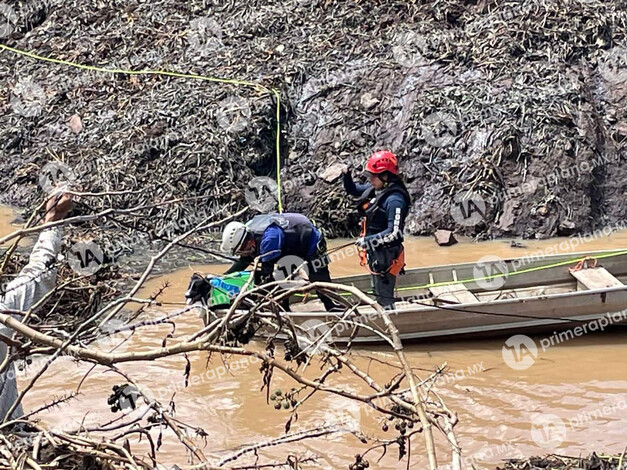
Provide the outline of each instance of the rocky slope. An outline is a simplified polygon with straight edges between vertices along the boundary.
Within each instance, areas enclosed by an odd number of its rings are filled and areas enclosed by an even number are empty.
[[[430,234],[437,228],[453,228],[468,235],[542,237],[588,231],[625,220],[627,98],[627,9],[624,1],[570,0],[508,2],[447,0],[437,2],[312,0],[225,2],[209,1],[5,1],[0,4],[0,34],[2,43],[45,56],[114,69],[156,69],[251,81],[281,92],[281,156],[285,208],[314,216],[333,236],[356,233],[356,218],[351,202],[336,184],[319,177],[332,163],[345,162],[359,169],[373,149],[388,148],[400,155],[401,167],[414,199],[407,230],[414,234]],[[159,233],[177,232],[200,217],[232,202],[234,207],[245,205],[244,191],[253,177],[275,175],[275,102],[271,93],[255,87],[150,75],[108,74],[43,62],[2,50],[0,54],[0,189],[3,201],[24,206],[34,202],[42,168],[53,159],[67,163],[83,188],[91,191],[142,190],[91,202],[95,206],[128,207],[141,201],[187,196],[202,198],[155,210],[148,224]]]

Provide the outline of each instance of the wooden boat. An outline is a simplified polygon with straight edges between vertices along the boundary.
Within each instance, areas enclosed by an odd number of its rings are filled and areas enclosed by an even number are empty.
[[[403,340],[425,340],[519,333],[536,333],[582,327],[593,322],[606,327],[627,323],[627,249],[575,253],[466,263],[411,269],[398,278],[396,310],[391,311],[391,317]],[[296,324],[315,325],[323,324],[330,329],[330,336],[336,344],[346,342],[353,333],[353,326],[337,323],[337,314],[326,312],[319,301],[295,296],[291,301],[292,312],[288,314]],[[384,340],[378,332],[386,332],[382,323],[372,308],[359,307],[349,320],[355,324],[362,324],[352,342],[379,342]],[[333,282],[356,287],[365,292],[370,291],[370,274],[336,278]]]

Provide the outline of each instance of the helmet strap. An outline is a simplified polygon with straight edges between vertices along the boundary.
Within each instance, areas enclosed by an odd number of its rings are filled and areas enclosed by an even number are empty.
[[[246,231],[244,235],[233,251],[235,254],[239,250],[244,246],[248,239],[250,234],[249,233],[247,228]]]

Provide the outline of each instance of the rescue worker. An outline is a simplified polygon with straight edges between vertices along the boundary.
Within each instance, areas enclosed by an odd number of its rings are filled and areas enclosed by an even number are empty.
[[[228,274],[245,270],[254,260],[257,256],[261,256],[261,269],[256,274],[255,283],[262,284],[272,281],[276,263],[282,258],[288,256],[294,256],[306,261],[309,279],[312,283],[318,281],[331,282],[329,271],[326,241],[323,235],[306,216],[296,213],[285,213],[281,214],[263,214],[255,216],[246,224],[236,221],[228,223],[223,233],[221,250],[241,257],[224,274]],[[318,292],[318,296],[327,311],[343,311],[340,305],[324,294]],[[280,266],[281,270],[291,268],[291,262],[289,266]],[[285,272],[285,277],[289,276],[292,272]]]
[[[411,200],[410,196],[399,174],[398,160],[394,154],[389,151],[377,151],[367,160],[366,171],[369,177],[369,184],[356,184],[353,180],[348,165],[343,168],[343,182],[345,190],[351,195],[358,198],[357,205],[358,211],[362,218],[360,238],[356,241],[360,254],[362,266],[367,266],[372,276],[373,291],[379,304],[386,309],[394,309],[394,294],[397,276],[401,273],[405,265],[404,260],[403,233],[406,218],[408,214]]]
[[[56,269],[51,269],[50,265],[55,262],[61,248],[62,238],[62,227],[55,227],[42,231],[31,253],[28,264],[21,271],[16,278],[7,284],[0,296],[0,312],[4,314],[8,310],[26,312],[54,288],[56,283]],[[0,375],[0,420],[1,422],[18,397],[15,367],[13,363]],[[51,198],[47,203],[46,212],[43,222],[47,223],[63,219],[71,208],[71,198],[65,194]],[[14,331],[0,323],[0,362],[5,362],[8,352],[8,346],[1,338],[10,339],[13,335]],[[8,419],[17,419],[23,415],[21,403],[16,408]],[[13,317],[21,321],[21,315],[12,312]]]

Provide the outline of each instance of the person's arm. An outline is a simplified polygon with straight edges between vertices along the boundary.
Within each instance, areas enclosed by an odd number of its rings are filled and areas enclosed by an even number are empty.
[[[254,257],[244,256],[239,259],[240,260],[235,261],[232,265],[228,270],[224,272],[225,275],[246,270],[250,264],[254,261]]]
[[[40,235],[32,251],[28,263],[13,281],[8,284],[4,290],[4,295],[0,294],[0,310],[12,310],[27,311],[55,287],[56,279],[56,268],[52,267],[60,250],[62,238],[62,227],[51,228],[43,231]],[[14,363],[0,375],[0,420],[4,419],[18,398],[18,391]],[[71,197],[64,195],[60,195],[48,201],[44,223],[54,222],[65,217],[71,208]],[[0,338],[0,362],[4,362],[8,354],[8,345]],[[0,337],[8,339],[12,336],[13,330],[0,324]],[[24,414],[20,403],[13,411],[9,419],[16,419]]]
[[[3,297],[0,297],[0,302],[8,309],[26,311],[35,304],[55,287],[57,270],[53,266],[61,248],[62,236],[62,227],[56,227],[42,231],[31,253],[28,263],[15,278],[6,286]],[[71,209],[71,200],[69,196],[63,195],[52,199],[48,202],[43,223],[53,222],[63,219]]]
[[[62,230],[58,227],[42,231],[31,253],[28,264],[23,268],[16,278],[11,281],[5,288],[5,294],[1,301],[8,309],[26,311],[36,303],[55,287],[57,271],[54,265],[61,246],[62,236]]]
[[[276,225],[272,225],[266,229],[260,243],[261,268],[260,273],[260,279],[263,283],[271,281],[276,261],[282,256],[282,250],[284,242],[284,233],[282,229]]]
[[[359,184],[355,183],[351,175],[350,170],[347,170],[343,175],[343,186],[347,193],[353,196],[357,197],[362,195],[365,191],[372,186],[369,184]]]
[[[387,216],[387,228],[383,231],[373,235],[364,238],[362,243],[367,246],[371,246],[375,248],[380,245],[386,245],[394,242],[402,238],[403,234],[401,229],[403,213],[407,208],[407,204],[402,195],[394,193],[390,195],[385,202],[384,206]]]

